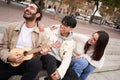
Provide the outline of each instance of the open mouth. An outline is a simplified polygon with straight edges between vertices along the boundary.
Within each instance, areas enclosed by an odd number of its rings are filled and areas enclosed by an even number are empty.
[[[31,13],[27,10],[23,13],[26,15],[31,15]]]

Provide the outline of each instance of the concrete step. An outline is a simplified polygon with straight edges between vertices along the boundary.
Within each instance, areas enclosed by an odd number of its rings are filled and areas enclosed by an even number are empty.
[[[5,27],[6,27],[10,24],[7,22],[0,22],[0,41],[2,38]]]
[[[116,39],[110,38],[109,42],[106,48],[105,53],[109,55],[120,55],[120,40],[118,39]]]
[[[87,80],[120,80],[120,70],[115,70],[117,71],[111,71],[98,73],[93,73],[88,76]]]
[[[0,33],[2,34],[5,28],[6,27],[10,24],[7,22],[0,22]]]
[[[1,40],[3,36],[4,35],[0,33],[0,42]]]
[[[97,69],[94,71],[95,73],[102,72],[112,71],[116,70],[120,70],[120,55],[106,55],[105,58],[105,62],[102,68],[101,69]]]

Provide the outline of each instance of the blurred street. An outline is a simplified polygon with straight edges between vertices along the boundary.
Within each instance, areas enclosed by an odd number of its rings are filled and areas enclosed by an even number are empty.
[[[13,22],[20,21],[24,20],[22,16],[23,16],[23,6],[19,5],[19,6],[14,6],[19,4],[16,4],[14,2],[14,5],[11,4],[12,5],[8,5],[2,2],[0,2],[0,22]],[[88,34],[88,35],[93,33],[94,32],[98,30],[104,30],[108,32],[111,38],[113,38],[120,39],[120,32],[119,32],[115,30],[110,27],[101,25],[94,24],[90,24],[86,21],[87,22],[83,21],[78,21],[77,28],[73,31],[84,34]],[[54,15],[56,14],[51,14],[51,15],[47,13],[44,12],[43,15],[43,17],[41,21],[39,22],[42,24],[46,26],[47,27],[54,24],[60,23],[61,22],[57,20],[57,17],[56,19]]]
[[[110,40],[106,50],[106,60],[104,65],[102,69],[101,70],[97,70],[92,74],[91,74],[87,80],[120,80],[119,78],[120,72],[120,32],[115,30],[111,27],[107,26],[94,24],[90,24],[86,21],[78,21],[77,27],[74,31],[74,32],[79,33],[86,35],[90,35],[95,32],[99,30],[103,30],[107,32],[110,36]],[[6,27],[9,23],[18,22],[24,20],[23,17],[23,10],[25,6],[14,2],[10,5],[8,5],[2,1],[0,1],[0,40],[2,37],[2,33],[4,29],[4,27]],[[48,27],[54,24],[59,24],[61,19],[59,18],[59,14],[56,18],[56,16],[53,16],[56,14],[46,13],[43,11],[43,17],[41,21],[40,20],[40,24],[45,25],[43,26]]]

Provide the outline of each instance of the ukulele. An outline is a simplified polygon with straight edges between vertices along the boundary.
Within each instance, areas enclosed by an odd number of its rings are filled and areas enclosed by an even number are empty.
[[[25,60],[29,60],[33,58],[34,54],[32,53],[36,53],[40,51],[42,49],[40,48],[33,49],[29,48],[15,48],[11,50],[10,53],[10,54],[14,54],[19,53],[24,55],[24,57],[22,62],[21,63],[17,63],[10,62],[10,64],[14,67],[16,67],[20,65],[24,60],[25,62]]]
[[[16,63],[10,62],[10,64],[14,67],[15,67],[19,66],[22,62],[26,60],[29,60],[33,58],[34,54],[32,53],[36,53],[42,50],[40,49],[42,48],[38,48],[32,49],[28,47],[29,48],[15,48],[10,51],[10,54],[14,54],[19,53],[24,55],[24,56],[23,60],[21,63]],[[57,41],[54,43],[49,45],[50,49],[53,48],[62,46],[60,45],[62,44],[58,41]]]

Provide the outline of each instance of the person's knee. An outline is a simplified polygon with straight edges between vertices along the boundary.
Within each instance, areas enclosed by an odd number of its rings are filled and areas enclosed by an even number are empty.
[[[32,70],[32,69],[37,70],[43,69],[42,68],[42,63],[40,59],[41,58],[35,58],[31,59],[27,64],[27,67]]]
[[[54,57],[55,56],[53,56],[49,54],[47,55],[43,55],[41,58],[42,62],[48,62],[46,63],[51,62],[54,61],[52,62],[56,61]]]

